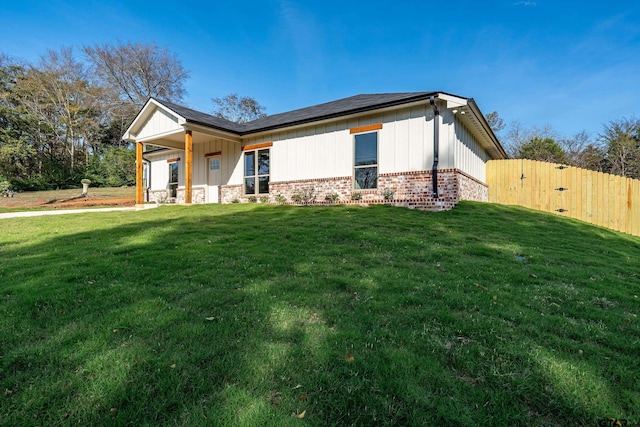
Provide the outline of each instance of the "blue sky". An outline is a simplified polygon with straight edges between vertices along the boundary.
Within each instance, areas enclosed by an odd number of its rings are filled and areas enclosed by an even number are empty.
[[[422,91],[443,91],[474,98],[484,113],[497,110],[508,124],[517,120],[527,127],[549,124],[566,137],[584,129],[596,137],[605,122],[623,117],[637,117],[640,113],[640,1],[569,1],[547,0],[525,1],[432,1],[428,0],[312,1],[284,0],[246,1],[184,1],[60,0],[38,1],[24,0],[4,3],[0,11],[0,52],[33,62],[48,49],[120,41],[154,42],[173,51],[190,72],[184,104],[209,113],[213,106],[211,99],[233,93],[251,96],[267,107],[267,113],[273,114],[362,93]]]

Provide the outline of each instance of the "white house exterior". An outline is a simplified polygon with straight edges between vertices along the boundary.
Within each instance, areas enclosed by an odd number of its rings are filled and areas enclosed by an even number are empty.
[[[223,203],[253,201],[276,203],[387,203],[430,210],[451,209],[460,199],[487,201],[488,194],[485,178],[485,165],[488,160],[508,157],[473,100],[441,92],[413,92],[384,94],[360,95],[239,124],[157,99],[149,99],[122,138],[137,144],[137,204],[147,201],[174,201],[180,203]],[[147,144],[163,149],[144,151]]]

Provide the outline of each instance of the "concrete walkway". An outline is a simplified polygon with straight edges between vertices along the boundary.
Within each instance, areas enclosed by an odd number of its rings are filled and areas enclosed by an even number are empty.
[[[135,211],[153,208],[155,208],[159,205],[153,204],[148,204],[141,208],[132,207],[112,208],[79,209],[55,210],[32,211],[0,213],[0,219],[9,218],[28,217],[32,217],[50,215],[60,215],[67,214],[88,213],[102,212],[119,211]]]

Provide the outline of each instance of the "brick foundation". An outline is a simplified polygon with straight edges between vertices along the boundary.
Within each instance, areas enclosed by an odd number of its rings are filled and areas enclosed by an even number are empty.
[[[456,169],[440,169],[438,173],[438,199],[434,198],[432,192],[432,171],[422,171],[382,174],[378,175],[378,189],[354,191],[351,177],[340,177],[311,180],[280,181],[270,183],[270,194],[262,197],[268,197],[268,203],[275,204],[302,205],[328,205],[335,204],[358,205],[391,204],[389,205],[432,211],[443,211],[452,209],[461,200],[488,201],[488,187],[483,183]],[[224,204],[235,202],[248,203],[250,199],[243,194],[242,185],[222,185],[220,189],[220,202]],[[194,203],[204,203],[204,189],[194,189]],[[178,189],[177,203],[184,201],[184,189]],[[202,190],[201,198],[196,190]],[[261,196],[257,196],[257,202],[261,202]],[[360,199],[355,199],[353,195],[359,195]],[[167,190],[160,190],[155,193],[161,193]],[[295,200],[296,194],[300,199]]]
[[[432,196],[432,171],[422,171],[382,174],[378,175],[378,189],[353,191],[352,177],[340,177],[311,180],[282,181],[270,183],[269,203],[275,204],[304,205],[329,205],[333,204],[362,205],[385,204],[431,211],[443,211],[452,209],[460,200],[488,201],[488,191],[486,185],[456,169],[443,169],[438,171],[438,199]],[[236,200],[243,203],[249,201],[248,197],[242,195],[242,185],[221,186],[221,203],[230,203]],[[353,195],[359,195],[360,199],[355,199]],[[294,200],[297,194],[299,200]]]
[[[488,202],[488,186],[480,181],[458,170],[457,172],[459,191],[459,200],[467,200],[484,202]]]

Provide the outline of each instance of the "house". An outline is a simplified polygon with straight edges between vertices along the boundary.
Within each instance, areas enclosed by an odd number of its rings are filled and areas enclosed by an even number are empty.
[[[122,138],[136,144],[136,204],[148,201],[174,201],[178,203],[224,203],[254,201],[277,203],[307,202],[325,204],[329,199],[341,203],[384,203],[428,210],[449,210],[460,200],[487,201],[488,191],[485,182],[485,165],[488,160],[507,158],[506,154],[474,100],[442,92],[413,92],[359,95],[271,116],[240,124],[158,99],[149,98]],[[144,150],[147,145],[154,146],[155,150]]]

